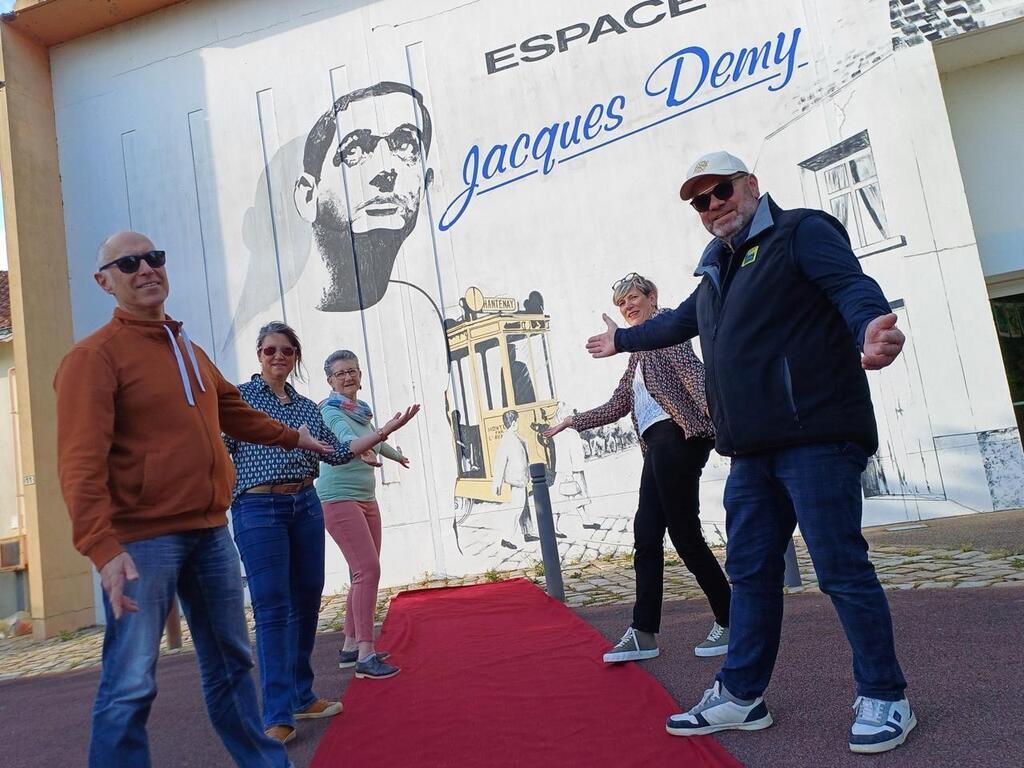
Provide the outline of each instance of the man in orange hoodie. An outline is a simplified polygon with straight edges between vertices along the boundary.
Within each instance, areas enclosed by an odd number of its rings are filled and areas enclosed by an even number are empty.
[[[89,765],[95,767],[151,765],[145,725],[156,692],[155,671],[162,629],[176,593],[180,596],[198,657],[205,700],[212,723],[238,766],[290,766],[284,747],[264,734],[258,711],[238,557],[225,524],[235,474],[220,433],[249,442],[332,454],[335,448],[315,440],[304,426],[296,431],[249,407],[199,347],[193,345],[183,327],[163,312],[169,290],[164,253],[142,234],[126,231],[109,237],[100,248],[95,281],[118,301],[112,321],[76,344],[65,356],[56,375],[59,477],[72,522],[75,547],[101,572],[106,622],[101,679],[94,705]]]

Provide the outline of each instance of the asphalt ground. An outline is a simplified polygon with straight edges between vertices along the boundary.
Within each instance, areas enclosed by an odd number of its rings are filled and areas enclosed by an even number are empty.
[[[1024,509],[981,513],[954,517],[927,520],[865,529],[863,534],[872,546],[904,546],[908,547],[981,550],[990,552],[1003,551],[1014,554],[1024,554]]]
[[[903,746],[883,755],[869,756],[850,754],[846,741],[855,696],[850,651],[829,600],[819,592],[786,596],[782,648],[765,698],[776,724],[765,731],[718,733],[719,743],[750,768],[838,768],[876,766],[911,768],[966,766],[973,768],[1001,768],[1024,765],[1024,700],[1018,695],[1024,684],[1024,670],[1018,638],[1024,622],[1024,587],[908,590],[889,592],[898,656],[908,683],[907,694],[920,722]],[[685,710],[697,703],[712,681],[722,659],[696,659],[690,647],[700,641],[713,619],[707,607],[696,600],[666,604],[659,641],[662,656],[644,663]],[[630,620],[626,607],[607,606],[579,612],[611,640],[617,639]]]
[[[904,747],[882,756],[855,756],[847,751],[846,738],[854,695],[849,651],[829,600],[816,592],[787,596],[782,650],[767,700],[777,724],[762,732],[719,734],[719,741],[747,766],[773,768],[853,766],[895,766],[913,768],[962,765],[982,768],[1020,765],[1024,730],[1024,666],[1017,638],[1024,623],[1024,587],[891,591],[898,652],[910,686],[908,694],[921,722]],[[8,768],[43,768],[85,764],[89,727],[89,712],[98,677],[96,670],[0,682],[0,764]],[[154,765],[213,768],[232,765],[205,716],[194,656],[185,654],[161,660],[158,670],[159,693],[148,724]],[[662,656],[643,664],[686,709],[697,701],[712,680],[720,659],[697,659],[690,648],[705,635],[712,617],[703,601],[666,602],[660,639]],[[320,635],[314,657],[319,696],[340,696],[353,673],[335,668],[338,633]],[[579,609],[578,613],[614,642],[630,620],[628,605]],[[297,768],[308,766],[327,721],[306,721],[288,750]],[[544,767],[543,757],[524,754],[524,765]],[[338,755],[339,764],[358,764],[358,755]],[[621,755],[621,766],[630,766],[629,755]],[[387,681],[380,681],[382,697],[387,695]],[[401,733],[390,732],[385,738],[401,738]],[[458,652],[455,646],[438,652]]]

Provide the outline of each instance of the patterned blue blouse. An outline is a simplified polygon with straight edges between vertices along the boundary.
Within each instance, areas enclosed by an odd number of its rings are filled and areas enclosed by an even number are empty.
[[[304,450],[288,451],[280,447],[259,445],[241,441],[223,435],[222,438],[234,462],[237,476],[232,499],[254,486],[297,482],[309,477],[318,478],[320,461],[335,465],[347,463],[353,458],[348,441],[342,443],[325,424],[317,404],[297,392],[290,384],[286,383],[285,388],[292,402],[283,405],[260,374],[254,374],[249,382],[239,385],[240,395],[250,406],[295,429],[305,424],[314,438],[335,447],[335,453],[325,456]]]

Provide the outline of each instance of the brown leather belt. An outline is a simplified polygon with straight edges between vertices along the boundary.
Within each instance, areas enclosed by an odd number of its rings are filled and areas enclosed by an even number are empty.
[[[308,477],[301,481],[281,484],[270,484],[255,486],[248,489],[243,493],[294,494],[313,485],[314,481],[312,477]]]

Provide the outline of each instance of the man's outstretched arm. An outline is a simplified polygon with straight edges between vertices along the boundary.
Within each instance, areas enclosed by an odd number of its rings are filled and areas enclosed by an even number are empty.
[[[891,364],[900,353],[905,342],[905,336],[896,326],[897,319],[877,282],[864,273],[847,239],[822,217],[812,216],[801,222],[796,231],[793,251],[799,268],[807,278],[823,291],[842,316],[862,353],[862,366],[869,370],[876,370]]]
[[[696,290],[676,308],[653,317],[640,325],[629,328],[619,328],[606,314],[602,316],[608,326],[605,332],[588,339],[587,350],[595,358],[608,357],[620,352],[630,352],[665,348],[681,343],[696,336],[698,332],[696,309]]]

